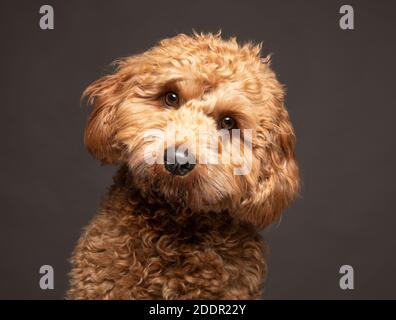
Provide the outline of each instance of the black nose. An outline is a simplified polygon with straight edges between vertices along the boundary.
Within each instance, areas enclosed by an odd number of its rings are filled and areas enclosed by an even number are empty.
[[[195,166],[195,158],[190,154],[188,154],[188,150],[180,151],[168,148],[164,154],[164,162],[166,170],[170,172],[173,176],[183,176],[189,173]]]

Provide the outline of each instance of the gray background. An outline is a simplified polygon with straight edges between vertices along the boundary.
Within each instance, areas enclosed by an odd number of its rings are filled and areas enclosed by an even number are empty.
[[[0,1],[0,101],[1,107],[0,128],[1,168],[0,191],[1,208],[0,235],[0,298],[47,299],[62,299],[67,286],[68,259],[82,228],[95,213],[100,198],[110,183],[114,168],[100,166],[85,150],[83,144],[83,130],[88,110],[80,106],[80,94],[88,84],[109,70],[107,66],[113,59],[145,50],[162,38],[172,36],[180,32],[223,30],[223,36],[236,35],[240,41],[264,41],[264,54],[274,53],[274,67],[280,79],[288,88],[287,103],[298,137],[297,151],[303,179],[302,195],[286,212],[281,222],[263,233],[270,246],[269,273],[265,295],[266,299],[305,299],[396,298],[395,215],[395,112],[394,94],[396,2],[390,1],[189,1],[29,1]],[[352,4],[355,10],[355,31],[343,31],[338,27],[339,9],[342,4]],[[39,6],[50,3],[55,9],[55,31],[42,31],[39,27]],[[50,263],[55,269],[55,291],[42,291],[39,287],[39,266]],[[346,263],[355,268],[355,291],[344,291],[339,288],[339,267]]]

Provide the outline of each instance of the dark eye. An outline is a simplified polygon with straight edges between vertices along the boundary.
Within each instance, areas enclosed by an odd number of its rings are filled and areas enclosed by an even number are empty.
[[[179,102],[179,98],[177,94],[173,92],[167,92],[164,96],[164,101],[167,106],[178,106]]]
[[[220,127],[223,129],[231,130],[236,128],[236,121],[231,117],[227,116],[223,118],[222,118],[220,122]]]

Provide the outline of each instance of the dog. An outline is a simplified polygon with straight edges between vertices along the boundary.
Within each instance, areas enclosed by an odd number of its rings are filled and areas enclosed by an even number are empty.
[[[267,272],[265,257],[265,244],[258,232],[277,219],[295,197],[299,188],[299,174],[295,154],[295,136],[284,102],[284,88],[270,67],[270,56],[260,57],[261,46],[251,43],[239,44],[235,38],[223,39],[220,34],[195,34],[189,35],[182,34],[163,40],[146,52],[116,61],[114,72],[92,83],[83,94],[93,109],[86,126],[85,143],[90,153],[104,164],[119,164],[119,169],[98,213],[84,230],[71,258],[70,286],[65,297],[69,299],[261,299]],[[209,149],[209,143],[197,141],[198,131],[204,131],[212,138],[220,131],[251,130],[247,145],[235,139],[218,139],[217,151],[209,150],[210,159],[219,158],[223,150],[242,151],[242,162],[201,162],[203,153]],[[161,144],[153,142],[146,134],[150,129],[165,134]],[[174,150],[175,160],[169,160],[168,151],[181,145],[188,146],[181,151]],[[235,172],[241,163],[248,168],[242,175]],[[165,161],[148,163],[147,154]],[[167,134],[172,125],[174,134],[173,142]]]

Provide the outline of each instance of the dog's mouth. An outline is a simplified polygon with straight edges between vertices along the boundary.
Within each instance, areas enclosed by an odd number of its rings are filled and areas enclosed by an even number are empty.
[[[180,146],[173,148],[167,144],[167,148],[158,148],[150,149],[149,153],[141,151],[145,148],[140,148],[132,150],[129,155],[127,164],[135,186],[139,191],[142,196],[150,200],[150,202],[165,202],[180,207],[188,208],[194,211],[219,211],[230,205],[231,200],[241,193],[240,186],[240,179],[234,175],[234,166],[225,164],[220,162],[211,161],[217,159],[217,152],[208,152],[208,156],[204,157],[202,149],[192,148],[180,148]],[[146,161],[150,158],[150,162]]]
[[[212,165],[189,163],[182,164],[154,164],[149,166],[129,167],[129,171],[132,178],[134,188],[138,189],[140,194],[152,203],[158,202],[171,204],[178,207],[187,208],[193,211],[218,211],[224,209],[225,204],[234,192],[235,186],[231,184],[234,180],[227,177],[221,168],[214,169]]]

